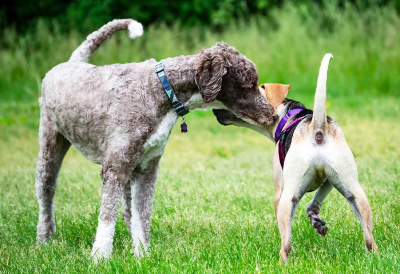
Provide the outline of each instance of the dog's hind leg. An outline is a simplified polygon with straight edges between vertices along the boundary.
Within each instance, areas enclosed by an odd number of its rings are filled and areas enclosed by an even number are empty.
[[[37,239],[45,242],[50,239],[51,234],[55,234],[56,231],[53,208],[53,201],[56,188],[56,182],[63,159],[71,144],[55,129],[54,123],[46,115],[44,110],[42,108],[39,131],[39,151],[36,169],[36,180],[35,184],[37,197],[39,206],[39,219],[37,227]]]
[[[154,195],[158,174],[159,162],[161,157],[155,157],[147,163],[146,168],[141,168],[137,167],[132,174],[131,187],[132,200],[131,207],[131,231],[134,254],[138,257],[142,257],[146,253],[150,243],[150,233],[151,217]]]
[[[335,157],[336,160],[329,161],[332,163],[332,167],[326,169],[326,174],[328,175],[328,179],[337,190],[345,197],[359,221],[362,227],[366,243],[366,248],[371,251],[378,253],[378,249],[373,238],[372,229],[372,212],[366,196],[359,183],[357,169],[353,155],[347,145],[344,147],[341,143],[341,147],[336,149],[337,153]]]
[[[296,208],[298,203],[312,183],[315,174],[315,170],[309,167],[307,162],[302,163],[302,159],[295,159],[291,160],[287,157],[283,174],[284,182],[284,186],[280,200],[277,215],[278,226],[282,242],[280,254],[285,263],[288,264],[291,248],[290,244],[292,232],[291,229],[292,221],[294,217]]]
[[[328,229],[326,225],[325,227],[325,223],[321,218],[320,220],[319,214],[322,204],[322,203],[328,194],[329,194],[333,187],[331,183],[329,181],[325,181],[323,185],[321,186],[320,186],[312,200],[308,203],[306,210],[307,215],[312,225],[316,232],[322,236],[326,235]]]

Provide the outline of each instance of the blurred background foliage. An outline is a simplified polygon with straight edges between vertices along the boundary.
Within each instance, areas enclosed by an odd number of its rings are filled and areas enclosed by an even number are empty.
[[[329,84],[328,96],[332,99],[342,100],[347,105],[354,106],[367,95],[378,96],[393,96],[399,94],[400,79],[399,75],[400,67],[400,34],[399,1],[373,0],[356,0],[318,1],[302,0],[294,1],[268,0],[244,1],[222,0],[168,1],[154,0],[140,1],[116,0],[63,0],[59,1],[47,0],[29,1],[13,0],[0,5],[0,18],[2,26],[0,34],[0,102],[36,102],[40,94],[41,82],[46,72],[59,63],[67,61],[72,53],[88,34],[115,18],[134,18],[145,25],[144,36],[131,41],[125,32],[118,32],[94,54],[90,62],[97,65],[117,63],[138,62],[151,58],[160,59],[180,55],[193,54],[220,41],[225,41],[234,46],[256,64],[260,83],[271,82],[292,84],[291,94],[297,94],[295,99],[312,102],[320,60],[325,53],[332,52],[336,58],[330,67],[329,77],[336,80]]]
[[[197,26],[202,25],[214,28],[220,28],[240,18],[247,18],[254,15],[263,16],[269,15],[274,8],[278,8],[290,1],[279,0],[160,0],[48,0],[26,1],[22,0],[8,0],[0,6],[0,24],[1,28],[12,26],[21,32],[34,28],[39,19],[49,23],[55,20],[60,23],[61,29],[65,31],[72,30],[87,32],[97,28],[115,18],[134,18],[147,26],[156,22],[162,22],[170,25],[178,23],[184,26]],[[389,6],[393,9],[400,11],[400,1],[378,0],[337,0],[333,1],[309,0],[297,0],[292,2],[302,11],[314,16],[316,11],[332,3],[343,9],[347,5],[353,5],[359,10],[363,10],[376,7]],[[329,26],[328,20],[324,26]]]

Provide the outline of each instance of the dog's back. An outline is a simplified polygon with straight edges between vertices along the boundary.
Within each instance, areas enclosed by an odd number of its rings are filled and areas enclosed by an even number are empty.
[[[40,100],[41,109],[53,122],[58,131],[89,159],[97,163],[101,163],[107,146],[107,139],[118,130],[132,130],[132,124],[140,125],[140,119],[151,119],[156,116],[155,109],[149,106],[157,103],[153,99],[151,86],[158,82],[154,73],[155,60],[150,60],[140,63],[118,64],[103,66],[96,66],[82,62],[67,62],[54,67],[46,76],[42,84],[42,96]],[[140,87],[145,85],[150,87],[145,95]],[[152,83],[142,83],[147,79],[153,77]]]

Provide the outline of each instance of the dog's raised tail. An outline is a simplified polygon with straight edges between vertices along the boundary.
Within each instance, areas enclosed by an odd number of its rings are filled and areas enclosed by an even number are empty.
[[[69,61],[88,62],[89,57],[99,48],[103,41],[111,37],[116,31],[129,29],[129,38],[133,39],[142,35],[143,33],[143,26],[138,22],[132,19],[118,19],[110,22],[103,26],[98,30],[90,34],[87,38],[72,54]]]
[[[322,144],[324,140],[327,122],[326,109],[326,90],[327,74],[329,62],[334,56],[328,52],[323,58],[320,68],[318,78],[316,91],[315,96],[313,116],[310,126],[311,126],[312,132],[313,135],[317,144]]]

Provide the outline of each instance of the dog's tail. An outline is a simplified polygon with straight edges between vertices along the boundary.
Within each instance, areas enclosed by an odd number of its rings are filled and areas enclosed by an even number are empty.
[[[324,140],[324,137],[326,129],[327,122],[326,109],[326,90],[327,74],[329,62],[334,56],[328,52],[323,58],[320,68],[315,96],[313,117],[310,125],[311,127],[312,133],[314,137],[317,144],[322,144]]]
[[[99,30],[92,33],[86,39],[72,54],[69,61],[88,62],[89,57],[99,48],[103,41],[111,37],[116,31],[129,29],[129,38],[133,39],[142,35],[143,33],[143,26],[138,22],[132,19],[120,19],[118,20],[114,20],[103,26]]]

